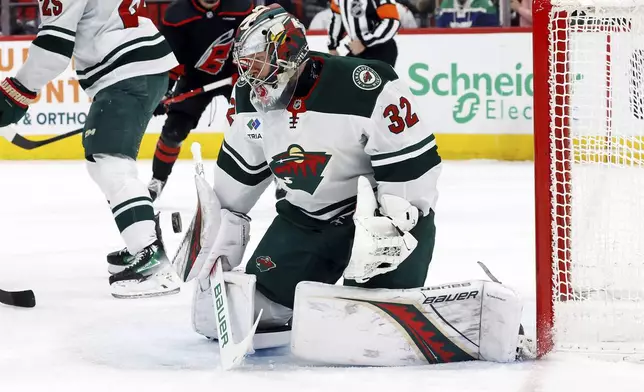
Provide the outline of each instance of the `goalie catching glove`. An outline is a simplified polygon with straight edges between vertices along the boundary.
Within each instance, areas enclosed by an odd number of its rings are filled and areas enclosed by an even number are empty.
[[[16,79],[10,77],[4,79],[0,85],[0,90],[3,99],[0,99],[0,127],[4,127],[17,122],[23,118],[27,111],[30,104],[32,104],[37,97],[36,93],[29,90]]]
[[[370,183],[366,177],[361,176],[358,180],[357,202],[356,209],[353,219],[356,226],[351,256],[349,263],[343,274],[345,279],[352,279],[359,283],[363,283],[375,276],[395,270],[413,251],[417,247],[418,242],[409,231],[416,225],[420,216],[420,211],[403,198],[393,195],[381,194],[377,200]]]

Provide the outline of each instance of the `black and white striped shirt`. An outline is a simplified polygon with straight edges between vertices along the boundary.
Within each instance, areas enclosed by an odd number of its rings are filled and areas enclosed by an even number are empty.
[[[332,19],[329,29],[329,40],[328,47],[330,51],[336,49],[345,32],[353,40],[360,40],[365,47],[381,44],[393,39],[400,26],[400,22],[395,0],[331,0]]]

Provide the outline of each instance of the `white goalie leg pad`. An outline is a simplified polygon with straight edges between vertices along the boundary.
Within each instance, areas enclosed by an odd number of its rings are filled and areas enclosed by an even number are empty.
[[[221,225],[221,204],[213,189],[207,181],[199,175],[195,175],[195,182],[197,193],[197,209],[189,227],[184,236],[178,248],[172,261],[172,264],[180,277],[185,282],[192,280],[199,274],[203,266],[210,256]]]
[[[262,294],[255,290],[256,276],[238,271],[224,272],[225,287],[229,302],[233,341],[238,342],[248,335],[260,310],[264,308],[258,329],[253,339],[253,349],[260,349],[284,346],[290,344],[290,330],[275,328],[286,325],[292,315],[292,310],[266,299]],[[195,287],[192,306],[192,323],[194,331],[213,340],[218,338],[216,316],[213,310],[213,300],[210,289],[210,279],[198,277],[195,281]]]
[[[522,307],[521,301],[515,292],[501,284],[485,281],[470,281],[434,287],[400,290],[357,288],[302,281],[296,288],[291,348],[295,355],[306,360],[338,365],[396,366],[442,363],[470,360],[485,360],[499,362],[515,361]]]
[[[198,274],[200,280],[210,275],[216,260],[221,258],[222,262],[222,267],[224,271],[231,271],[241,263],[247,245],[250,239],[250,218],[243,214],[232,212],[226,209],[220,209],[220,223],[210,256],[201,267],[201,270]]]

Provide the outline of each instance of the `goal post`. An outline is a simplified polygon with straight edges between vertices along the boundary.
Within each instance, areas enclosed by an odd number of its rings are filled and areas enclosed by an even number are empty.
[[[644,0],[533,0],[533,15],[535,188],[537,332],[538,355],[543,355],[552,350],[627,355],[644,353],[644,72]]]

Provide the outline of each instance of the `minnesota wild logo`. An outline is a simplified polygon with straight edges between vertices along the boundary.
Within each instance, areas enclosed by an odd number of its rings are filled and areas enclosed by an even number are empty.
[[[294,190],[301,190],[313,195],[323,178],[322,174],[331,158],[331,155],[324,152],[307,152],[300,146],[295,144],[288,147],[287,151],[273,156],[269,165],[275,176],[283,180],[288,187]]]
[[[265,272],[272,269],[276,267],[276,265],[269,256],[260,256],[256,258],[256,265],[257,269],[261,272]]]

